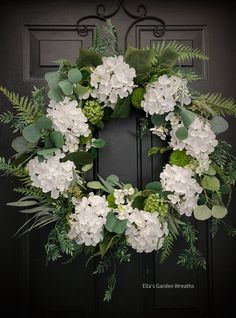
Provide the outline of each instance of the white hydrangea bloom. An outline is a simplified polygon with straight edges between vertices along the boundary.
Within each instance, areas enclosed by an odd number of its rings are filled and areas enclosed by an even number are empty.
[[[167,196],[173,206],[177,209],[180,214],[186,214],[186,216],[191,216],[193,209],[196,208],[199,195],[203,190],[201,186],[197,182],[194,178],[192,170],[188,168],[185,168],[174,165],[167,164],[163,171],[160,175],[160,179],[163,189],[168,192],[172,192]]]
[[[183,140],[179,140],[176,136],[176,132],[179,127],[183,126],[182,121],[176,122],[172,122],[172,129],[170,132],[171,139],[169,143],[171,147],[175,150],[181,150],[185,149],[187,154],[198,160],[200,166],[196,170],[197,174],[207,170],[209,166],[210,161],[208,156],[214,151],[215,147],[218,143],[216,136],[212,130],[209,122],[202,118],[196,117],[193,122],[188,129],[188,137]]]
[[[108,203],[105,198],[105,196],[100,196],[95,194],[91,192],[88,197],[83,197],[79,202],[75,200],[75,212],[69,216],[69,220],[71,228],[68,234],[68,237],[75,240],[79,245],[84,244],[87,246],[96,246],[103,238],[103,227],[105,224],[107,215],[110,210],[108,207]]]
[[[51,119],[53,123],[53,128],[57,131],[61,132],[65,138],[65,144],[63,147],[63,152],[74,152],[78,150],[79,138],[81,136],[88,137],[91,132],[87,123],[87,119],[78,105],[77,101],[71,100],[66,96],[62,102],[56,102],[52,100],[50,101],[48,110],[47,111],[48,115],[46,116]]]
[[[127,237],[127,243],[134,249],[139,253],[144,252],[148,253],[161,248],[165,237],[168,233],[167,222],[161,222],[158,216],[158,213],[151,213],[136,209],[133,209],[128,218],[127,228],[125,233]]]
[[[30,160],[28,164],[28,169],[30,177],[32,182],[32,186],[39,188],[41,188],[44,193],[51,192],[51,197],[56,200],[59,196],[61,194],[68,189],[73,179],[73,169],[75,169],[75,165],[72,161],[60,162],[60,159],[64,157],[64,153],[63,155],[59,150],[55,155],[39,163],[38,156]]]
[[[95,98],[100,102],[104,102],[105,106],[114,107],[118,100],[118,97],[122,98],[126,97],[131,94],[135,86],[133,81],[135,76],[136,76],[135,69],[130,67],[124,60],[123,56],[119,56],[117,57],[103,57],[103,64],[96,67],[91,75],[91,79],[90,84],[95,88],[91,94]]]
[[[189,104],[191,101],[189,93],[187,86],[187,81],[181,78],[176,76],[172,76],[168,77],[167,75],[161,75],[157,81],[148,85],[146,89],[146,93],[144,95],[144,100],[140,103],[145,112],[151,115],[156,114],[162,114],[167,113],[174,110],[177,101],[183,104]]]

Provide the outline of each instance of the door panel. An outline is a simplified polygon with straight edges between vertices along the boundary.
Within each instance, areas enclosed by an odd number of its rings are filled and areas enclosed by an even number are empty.
[[[63,317],[68,314],[75,314],[84,317],[119,317],[123,315],[133,317],[221,317],[229,313],[233,306],[230,295],[234,294],[236,255],[235,241],[229,238],[222,232],[212,241],[208,233],[208,225],[204,223],[196,224],[196,228],[200,231],[199,247],[208,261],[207,271],[199,270],[188,271],[176,265],[179,252],[184,245],[181,240],[177,242],[172,255],[165,264],[160,265],[157,254],[142,255],[132,252],[132,264],[123,264],[119,267],[117,285],[112,301],[108,304],[102,302],[105,283],[104,278],[92,275],[94,263],[85,268],[85,259],[81,258],[70,264],[65,265],[58,263],[45,265],[44,247],[49,229],[35,232],[21,239],[13,239],[12,235],[24,221],[24,217],[20,215],[13,208],[5,207],[5,202],[12,201],[17,197],[11,190],[16,184],[3,177],[1,184],[1,227],[0,236],[2,244],[1,249],[1,274],[2,292],[0,312],[2,317],[8,317],[10,312],[21,312],[30,317]],[[97,20],[93,19],[86,20],[89,32],[83,36],[78,34],[76,28],[77,19],[90,15],[96,15],[96,7],[101,3],[97,1],[40,1],[19,1],[15,3],[2,2],[0,14],[0,84],[21,94],[29,94],[33,85],[40,86],[45,85],[44,73],[56,69],[52,61],[62,57],[75,61],[80,48],[89,46],[93,38]],[[141,21],[131,29],[125,42],[127,29],[134,20],[131,15],[136,15],[140,1],[125,1],[126,8],[131,14],[127,14],[122,8],[111,18],[116,27],[120,45],[122,49],[129,43],[137,47],[145,47],[161,41],[174,41],[200,49],[211,57],[210,62],[187,62],[182,66],[190,67],[203,78],[192,87],[204,91],[220,91],[226,96],[236,96],[235,88],[236,76],[236,66],[235,62],[236,44],[234,33],[235,8],[226,1],[220,5],[197,1],[193,3],[185,1],[180,3],[150,0],[145,2],[148,15],[163,19],[166,23],[166,32],[162,37],[156,38],[153,32],[155,25],[153,20]],[[140,115],[135,112],[126,120],[112,120],[97,134],[108,142],[106,148],[100,150],[94,173],[98,173],[105,177],[111,173],[118,174],[123,181],[132,183],[140,187],[151,181],[157,179],[163,166],[167,160],[166,156],[151,158],[147,158],[147,151],[152,146],[161,144],[157,139],[146,135],[143,139],[137,138],[137,129]],[[8,157],[12,154],[9,145],[13,137],[8,128],[0,126],[0,144],[1,154]],[[235,120],[230,120],[231,129],[221,136],[236,147],[234,132]],[[156,284],[190,284],[195,288],[154,288]],[[118,5],[115,1],[103,1],[107,14],[115,12]],[[236,218],[233,212],[236,205],[234,196],[228,222],[236,223]],[[1,110],[10,107],[0,95]]]

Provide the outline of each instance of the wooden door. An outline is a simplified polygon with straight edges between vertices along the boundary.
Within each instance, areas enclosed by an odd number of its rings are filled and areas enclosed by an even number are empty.
[[[79,317],[180,317],[227,317],[234,307],[232,297],[235,293],[235,277],[236,253],[235,240],[229,238],[221,231],[212,242],[208,232],[208,224],[195,224],[200,232],[199,246],[208,262],[207,271],[199,270],[188,271],[176,265],[177,256],[184,242],[179,241],[174,249],[173,254],[165,264],[159,265],[158,257],[155,253],[144,255],[133,253],[131,264],[122,264],[118,270],[118,283],[112,301],[108,304],[102,302],[105,283],[104,279],[91,274],[92,266],[85,270],[83,257],[73,263],[65,265],[59,263],[46,265],[44,247],[49,229],[35,232],[21,239],[11,238],[25,218],[12,208],[6,207],[5,203],[16,198],[12,191],[16,181],[5,178],[1,178],[1,212],[0,216],[1,264],[1,288],[0,309],[1,317],[8,317],[12,314],[21,314],[25,317],[62,317],[73,314]],[[235,86],[236,80],[236,72],[235,7],[225,1],[220,4],[197,1],[193,2],[159,1],[151,0],[145,1],[146,15],[161,18],[166,24],[166,30],[163,36],[158,37],[153,33],[156,23],[155,19],[143,20],[132,26],[126,40],[126,32],[137,16],[143,16],[145,9],[138,1],[124,1],[124,6],[117,11],[119,1],[103,1],[104,6],[99,6],[99,1],[34,1],[2,2],[0,9],[0,85],[24,95],[29,94],[33,86],[44,86],[43,73],[56,69],[52,61],[62,56],[74,61],[80,48],[89,46],[93,37],[97,20],[89,19],[84,22],[88,25],[88,33],[83,35],[77,33],[76,22],[82,17],[94,15],[113,15],[112,20],[116,27],[120,45],[124,48],[128,42],[137,47],[145,47],[164,40],[169,41],[175,40],[193,47],[199,48],[211,58],[209,62],[191,62],[185,64],[203,77],[194,87],[203,91],[220,91],[226,96],[236,96]],[[99,135],[107,141],[107,147],[100,151],[97,164],[97,172],[104,177],[114,172],[123,180],[141,186],[153,179],[157,179],[166,158],[157,157],[151,160],[147,158],[147,149],[157,141],[147,136],[141,140],[135,137],[139,116],[135,113],[126,120],[111,120]],[[1,154],[7,157],[11,155],[10,144],[13,137],[8,128],[0,126],[0,144]],[[230,120],[231,128],[223,137],[236,147],[234,129],[236,120]],[[153,288],[152,284],[191,284],[194,288]],[[228,219],[236,225],[235,209],[236,203],[234,197]],[[10,106],[0,95],[1,110],[5,110]]]

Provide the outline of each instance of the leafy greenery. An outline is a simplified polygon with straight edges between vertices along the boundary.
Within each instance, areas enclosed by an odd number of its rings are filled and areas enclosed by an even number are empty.
[[[198,231],[195,229],[193,227],[190,223],[184,223],[180,225],[181,229],[181,232],[188,246],[188,248],[183,251],[179,256],[178,264],[187,268],[188,269],[192,269],[195,267],[201,267],[206,270],[206,262],[205,258],[201,255],[200,251],[198,250],[196,246],[197,236]]]
[[[207,113],[210,115],[223,115],[221,116],[229,115],[235,117],[236,117],[236,104],[232,98],[223,98],[221,94],[219,93],[213,94],[207,93],[209,94],[201,95],[194,100],[193,101],[193,105],[197,111],[198,108],[199,110]]]
[[[176,239],[176,235],[170,231],[168,235],[164,240],[163,245],[161,250],[160,259],[160,263],[162,263],[169,257],[171,253],[173,248],[174,242]]]
[[[8,111],[2,114],[0,118],[0,121],[3,123],[11,124],[11,127],[14,128],[14,132],[21,131],[23,130],[23,128],[34,122],[43,115],[44,100],[42,91],[35,88],[32,94],[33,96],[31,100],[27,97],[21,97],[13,92],[11,92],[4,87],[0,87],[0,92],[10,101],[16,113],[15,115],[13,112]]]

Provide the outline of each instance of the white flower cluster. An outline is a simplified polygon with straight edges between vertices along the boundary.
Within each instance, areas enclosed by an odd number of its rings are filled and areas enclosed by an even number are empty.
[[[88,137],[91,132],[87,123],[87,119],[80,108],[78,108],[78,104],[76,100],[71,100],[66,96],[62,102],[56,102],[52,100],[50,101],[48,111],[47,109],[48,117],[52,120],[53,124],[53,128],[57,131],[61,132],[65,138],[65,144],[63,147],[63,152],[74,152],[78,150],[79,139],[77,139],[81,136]]]
[[[144,100],[140,103],[145,112],[151,115],[156,114],[162,114],[167,113],[174,110],[176,102],[181,102],[179,103],[188,105],[191,101],[189,93],[187,86],[187,81],[181,78],[176,76],[172,76],[168,77],[167,75],[161,75],[157,81],[148,85],[146,89],[146,93],[144,95]]]
[[[178,211],[181,215],[186,213],[186,216],[191,216],[193,209],[196,208],[199,195],[202,191],[202,187],[198,184],[196,180],[194,179],[192,170],[188,168],[185,168],[173,165],[167,164],[163,171],[160,175],[160,179],[162,187],[165,191],[171,192],[171,194],[168,194],[168,198],[171,203]]]
[[[127,224],[127,228],[125,233],[127,237],[127,243],[134,249],[139,253],[144,252],[148,253],[161,248],[165,237],[168,233],[167,222],[161,222],[158,216],[158,213],[151,213],[136,209],[134,209],[129,216]]]
[[[176,132],[179,127],[183,126],[182,121],[172,121],[172,129],[170,132],[171,139],[169,145],[175,150],[181,150],[185,149],[187,154],[198,160],[200,166],[196,170],[197,173],[201,173],[208,170],[210,161],[208,156],[213,152],[215,147],[218,143],[216,136],[212,130],[210,124],[207,120],[196,117],[188,129],[188,137],[183,140],[179,140],[176,136]]]
[[[135,191],[133,187],[129,187],[131,188],[117,189],[114,190],[115,204],[120,205],[120,204],[124,204],[125,202],[125,197],[131,195],[133,195]]]
[[[92,97],[96,98],[100,102],[104,102],[105,106],[108,106],[114,108],[115,104],[117,103],[118,97],[123,98],[127,96],[132,93],[134,87],[134,82],[133,80],[136,74],[134,68],[130,68],[128,64],[124,62],[123,56],[116,57],[103,57],[103,64],[96,67],[91,76],[91,85],[95,88],[92,93]]]
[[[156,126],[150,129],[151,133],[158,136],[158,138],[159,136],[161,140],[166,140],[166,137],[168,133],[168,129],[166,128],[162,125],[158,127],[156,127]]]
[[[73,169],[76,167],[72,161],[60,162],[60,159],[64,157],[64,153],[63,155],[59,150],[54,156],[50,157],[46,160],[39,162],[38,157],[36,157],[28,162],[28,169],[30,177],[32,182],[32,186],[39,188],[41,188],[44,193],[51,192],[51,197],[56,200],[59,196],[61,194],[68,189],[73,179]]]
[[[106,216],[110,210],[108,207],[108,203],[104,197],[95,194],[91,192],[88,197],[83,197],[81,201],[77,202],[75,206],[75,213],[71,214],[69,220],[71,228],[68,234],[68,237],[75,240],[79,245],[84,243],[87,246],[96,246],[103,238],[103,227],[106,222]]]

